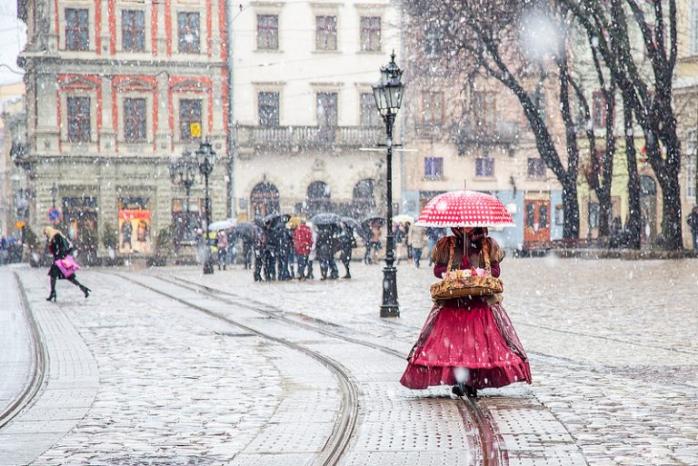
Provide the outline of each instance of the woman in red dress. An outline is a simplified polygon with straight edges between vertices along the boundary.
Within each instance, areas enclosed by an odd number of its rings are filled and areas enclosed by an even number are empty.
[[[452,392],[458,396],[476,396],[478,389],[489,387],[500,387],[516,382],[531,382],[531,374],[527,356],[501,303],[501,296],[453,299],[437,302],[427,318],[419,337],[408,357],[408,365],[401,379],[403,385],[412,389],[424,389],[430,386],[443,385],[453,385]],[[455,243],[454,256],[462,261],[454,260],[453,268],[465,269],[485,267],[484,255],[489,254],[492,277],[498,277],[503,253],[495,241],[487,236],[487,228],[451,228],[454,235],[440,239],[433,252],[434,274],[439,279],[447,270],[451,245]]]

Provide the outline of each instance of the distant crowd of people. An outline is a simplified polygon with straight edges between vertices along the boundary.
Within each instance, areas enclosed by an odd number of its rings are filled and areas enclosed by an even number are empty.
[[[22,258],[23,246],[21,241],[17,238],[13,236],[2,236],[0,239],[0,265],[11,263],[21,262]]]

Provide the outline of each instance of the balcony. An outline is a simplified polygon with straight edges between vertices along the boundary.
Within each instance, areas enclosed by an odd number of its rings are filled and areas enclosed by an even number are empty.
[[[470,146],[513,145],[519,140],[520,132],[520,126],[514,122],[506,121],[497,121],[494,126],[478,126],[469,122],[462,122],[453,126],[450,132],[451,140],[459,147],[459,153],[464,153],[466,148]]]
[[[385,136],[385,131],[383,127],[361,127],[357,126],[339,127],[295,126],[263,127],[254,126],[236,126],[237,145],[242,148],[251,148],[256,151],[277,150],[299,151],[306,149],[326,150],[337,148],[348,148],[371,147],[380,142],[384,142]]]

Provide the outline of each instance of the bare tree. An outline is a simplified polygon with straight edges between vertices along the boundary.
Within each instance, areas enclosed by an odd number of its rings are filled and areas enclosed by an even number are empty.
[[[461,0],[449,1],[413,0],[406,3],[407,12],[420,20],[439,25],[444,45],[443,50],[445,58],[450,61],[457,60],[461,66],[472,67],[497,80],[515,95],[529,124],[540,156],[561,184],[564,210],[563,237],[567,239],[576,239],[579,235],[579,209],[577,195],[577,185],[579,153],[571,102],[569,65],[566,47],[557,47],[552,55],[542,60],[532,59],[520,45],[519,40],[524,14],[539,5],[540,1],[528,0],[513,1],[501,0]],[[559,152],[547,123],[539,108],[535,93],[528,90],[533,86],[539,89],[540,81],[555,76],[558,82],[561,115],[565,126],[566,152],[563,157]],[[562,11],[556,10],[554,20],[562,22]]]
[[[680,143],[677,133],[676,117],[672,105],[672,79],[677,57],[677,9],[675,0],[654,0],[641,4],[636,0],[610,0],[604,3],[597,0],[557,0],[572,11],[577,21],[594,37],[598,51],[617,86],[621,89],[625,107],[632,110],[632,115],[625,115],[626,124],[634,118],[642,129],[645,137],[648,159],[662,189],[663,210],[662,217],[662,236],[665,248],[671,250],[683,248],[679,175],[680,171]],[[633,53],[632,30],[639,32],[644,54]],[[645,55],[649,63],[647,71],[638,63],[645,58],[638,55]],[[663,7],[668,2],[668,11]]]

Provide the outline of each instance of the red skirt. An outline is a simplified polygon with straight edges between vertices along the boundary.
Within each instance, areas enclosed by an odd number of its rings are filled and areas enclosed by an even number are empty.
[[[400,381],[402,385],[412,389],[424,389],[431,386],[456,384],[453,368],[466,368],[463,383],[477,389],[489,387],[500,387],[516,382],[531,382],[530,368],[526,354],[503,307],[499,304],[489,305],[482,297],[469,300],[453,300],[434,307],[427,319],[417,341],[408,358],[409,363]]]

